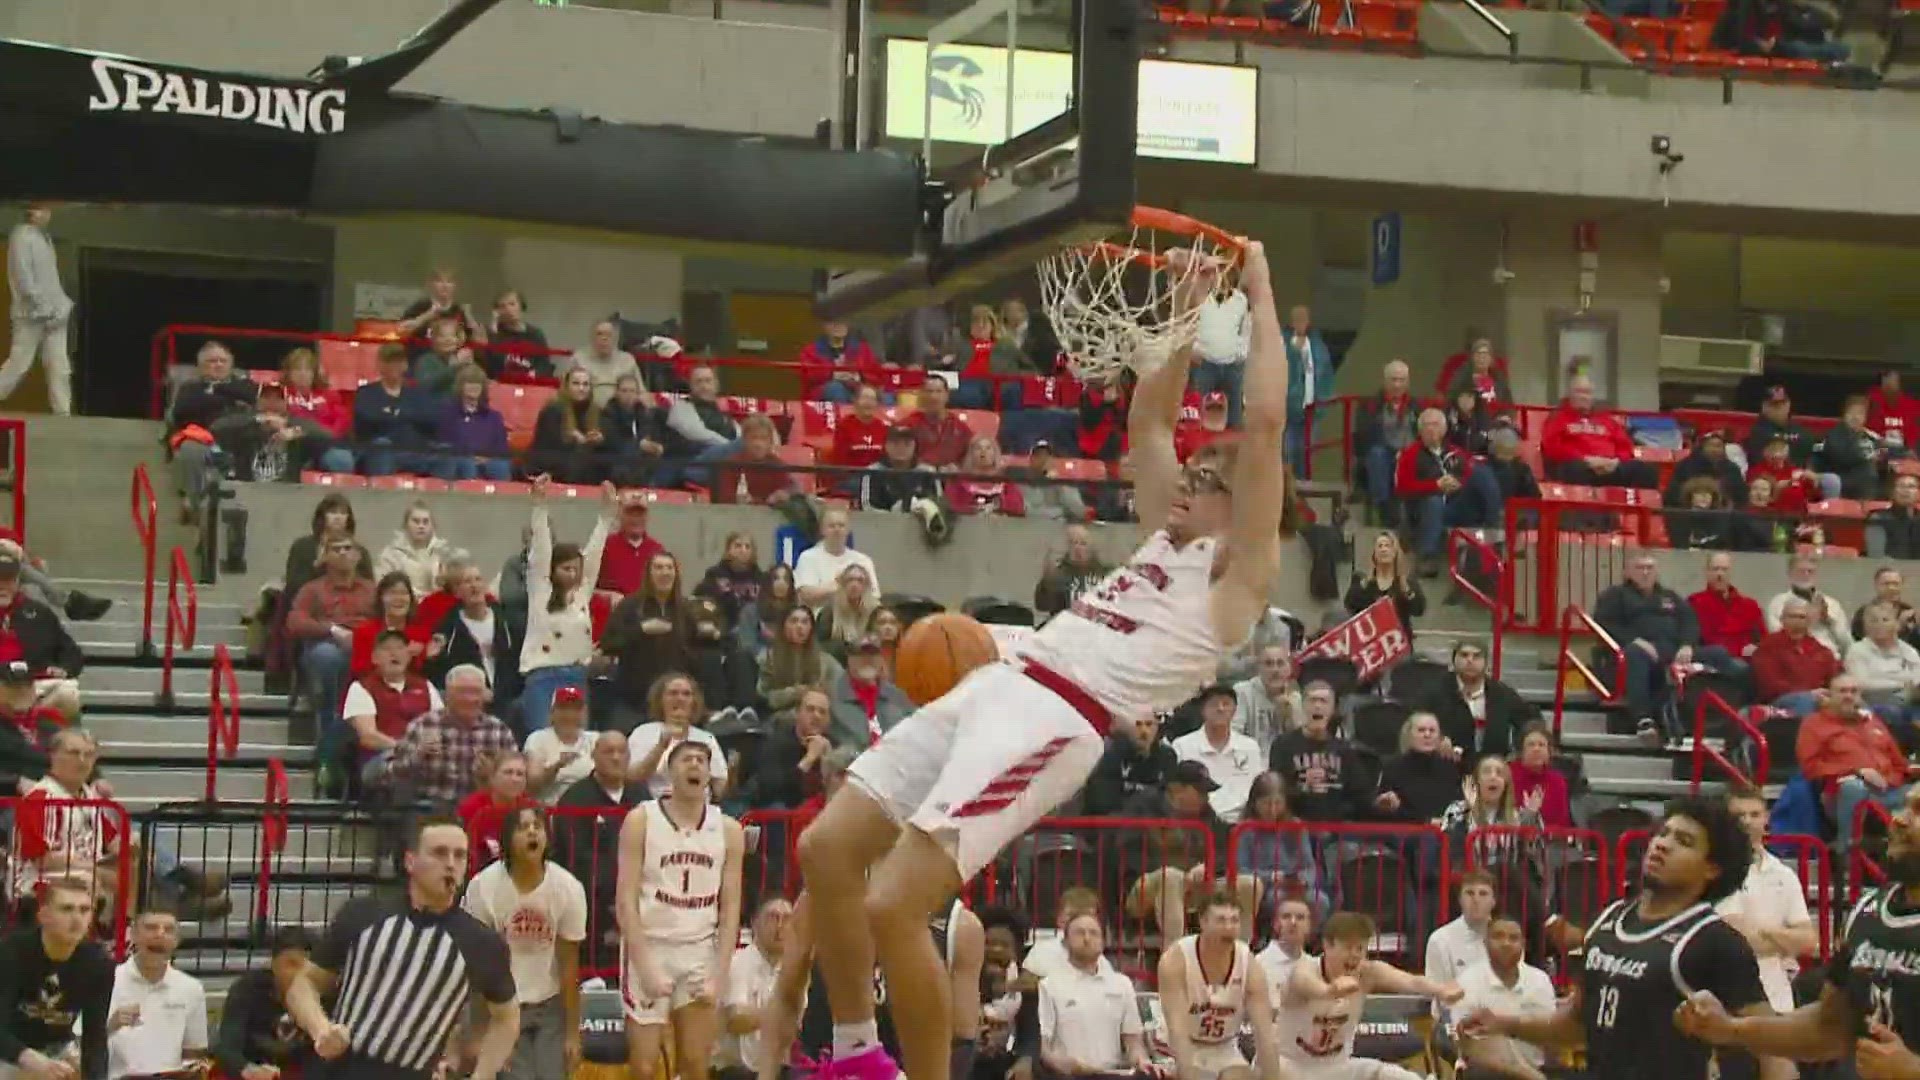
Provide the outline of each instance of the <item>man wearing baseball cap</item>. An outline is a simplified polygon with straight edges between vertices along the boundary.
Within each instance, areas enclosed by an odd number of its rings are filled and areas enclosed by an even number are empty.
[[[1769,387],[1759,408],[1760,415],[1742,445],[1749,464],[1762,459],[1766,445],[1776,437],[1785,438],[1789,448],[1789,461],[1799,468],[1810,468],[1814,451],[1820,440],[1791,420],[1792,404],[1788,391],[1781,384]],[[1824,498],[1839,498],[1841,487],[1839,476],[1829,473],[1816,473]]]
[[[0,796],[23,794],[44,775],[49,763],[47,748],[51,736],[65,725],[65,719],[59,712],[39,704],[33,691],[33,674],[23,658],[17,641],[10,636],[0,635]]]
[[[1210,798],[1219,787],[1203,763],[1187,759],[1176,764],[1165,780],[1163,791],[1144,793],[1123,810],[1123,816],[1138,816],[1179,822],[1178,827],[1167,827],[1127,838],[1118,856],[1126,865],[1123,871],[1133,882],[1123,902],[1127,915],[1135,920],[1153,914],[1163,935],[1183,936],[1190,902],[1200,902],[1214,883],[1207,871],[1207,833],[1212,835],[1214,852],[1228,851],[1229,827],[1214,810]],[[1252,907],[1254,879],[1246,875],[1237,883],[1235,892],[1243,897],[1243,909]]]
[[[21,590],[22,562],[16,555],[0,550],[0,633],[11,635],[17,641],[21,657],[35,677],[34,689],[42,704],[56,710],[70,722],[78,719],[81,708],[78,678],[86,660],[52,608]]]

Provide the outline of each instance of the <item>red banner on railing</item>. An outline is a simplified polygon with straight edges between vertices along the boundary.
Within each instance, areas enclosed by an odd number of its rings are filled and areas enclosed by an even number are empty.
[[[1316,657],[1347,658],[1355,664],[1360,685],[1366,684],[1411,652],[1411,640],[1400,622],[1397,611],[1389,598],[1382,598],[1316,640],[1293,656],[1295,665]]]

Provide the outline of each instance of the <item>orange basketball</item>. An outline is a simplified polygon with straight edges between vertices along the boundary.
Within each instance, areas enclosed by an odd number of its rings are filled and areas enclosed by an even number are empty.
[[[985,626],[970,616],[945,611],[915,621],[906,632],[897,649],[895,661],[895,681],[916,704],[925,705],[948,693],[970,672],[998,658],[997,644]]]

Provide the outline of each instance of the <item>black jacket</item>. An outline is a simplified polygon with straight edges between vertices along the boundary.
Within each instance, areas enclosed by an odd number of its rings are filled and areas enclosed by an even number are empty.
[[[1773,552],[1785,550],[1793,532],[1791,520],[1775,511],[1741,513],[1732,515],[1728,529],[1728,549],[1747,552]],[[1785,539],[1776,540],[1776,527],[1785,527]]]
[[[618,662],[615,680],[622,700],[637,711],[645,712],[648,693],[657,677],[670,671],[686,670],[692,630],[691,613],[684,601],[669,605],[636,591],[619,602],[607,617],[600,641],[600,652]],[[664,633],[647,634],[641,624],[657,618],[671,625]]]
[[[1726,550],[1735,546],[1734,520],[1739,513],[1726,510],[1677,509],[1666,513],[1667,526],[1670,546],[1676,549]]]
[[[1388,819],[1402,822],[1423,823],[1437,820],[1449,804],[1461,797],[1462,763],[1437,754],[1402,752],[1387,759],[1383,765],[1378,790],[1397,794],[1400,804],[1398,809],[1381,814]]]
[[[1421,408],[1420,404],[1410,396],[1403,402],[1403,410],[1396,411],[1389,409],[1384,394],[1376,394],[1365,399],[1356,407],[1353,423],[1353,450],[1356,456],[1362,456],[1376,445],[1388,445],[1397,455],[1399,450],[1417,441],[1417,421]]]
[[[296,1061],[308,1056],[310,1044],[298,1026],[291,1021],[270,968],[246,972],[231,987],[211,1051],[215,1061],[226,1076],[239,1077],[250,1064],[277,1066],[284,1076]]]
[[[1690,480],[1703,476],[1716,479],[1727,503],[1734,506],[1745,506],[1748,498],[1747,484],[1739,468],[1730,460],[1723,457],[1717,461],[1708,457],[1702,448],[1697,447],[1676,465],[1663,500],[1666,506],[1679,507],[1684,506],[1680,489]]]
[[[732,632],[723,630],[718,639],[702,638],[696,626],[688,639],[685,655],[686,670],[701,688],[708,710],[754,706],[758,699],[758,666],[751,654],[739,647]]]
[[[555,856],[586,888],[590,895],[599,892],[611,893],[616,883],[621,816],[602,814],[556,817]],[[556,806],[607,809],[618,807],[631,810],[648,796],[645,784],[625,783],[620,801],[614,802],[592,774],[578,781],[560,796]]]
[[[55,667],[62,669],[68,678],[78,678],[85,665],[84,655],[51,607],[23,594],[17,593],[11,609],[0,609],[0,629],[14,634],[20,644],[25,661],[36,675]]]
[[[1097,816],[1118,813],[1132,796],[1142,791],[1157,791],[1178,762],[1176,755],[1164,738],[1158,740],[1143,754],[1130,736],[1123,734],[1109,735],[1104,752],[1089,779],[1085,789],[1084,803],[1087,814]]]
[[[806,773],[800,773],[798,766],[805,756],[805,748],[791,722],[775,723],[759,749],[748,801],[756,809],[794,809],[820,791],[821,781],[819,763]]]
[[[1297,816],[1307,821],[1364,820],[1372,815],[1374,781],[1357,748],[1345,739],[1334,735],[1324,740],[1313,740],[1302,729],[1278,735],[1270,747],[1269,766],[1285,781],[1289,803]],[[1308,771],[1317,767],[1323,775],[1319,786],[1309,786]]]
[[[46,748],[52,736],[65,725],[52,710],[35,710],[45,715],[36,716],[34,724],[36,735],[30,738],[15,716],[0,713],[0,791],[16,792],[20,780],[36,781],[44,777],[50,761]]]
[[[1793,423],[1777,424],[1762,415],[1756,421],[1743,445],[1749,462],[1762,460],[1765,446],[1776,435],[1783,435],[1788,443],[1790,462],[1799,467],[1807,467],[1811,461],[1819,441],[1807,430]]]
[[[1485,726],[1476,725],[1470,708],[1460,691],[1457,679],[1449,678],[1432,690],[1416,707],[1433,713],[1439,720],[1443,734],[1471,758],[1474,754],[1497,754],[1505,758],[1518,748],[1520,733],[1525,726],[1539,718],[1539,712],[1508,685],[1490,678],[1486,681]],[[1460,797],[1456,789],[1453,798]]]
[[[481,647],[461,616],[461,609],[455,606],[434,629],[433,633],[445,641],[439,655],[425,661],[421,673],[437,686],[444,686],[447,673],[457,666],[467,663],[484,669]],[[522,643],[515,636],[509,620],[499,602],[489,602],[494,618],[491,648],[494,661],[493,699],[502,702],[517,699],[520,693],[519,652]]]
[[[1698,622],[1690,604],[1676,592],[1656,582],[1651,592],[1643,593],[1631,583],[1623,583],[1604,589],[1593,607],[1593,617],[1622,648],[1628,648],[1635,639],[1643,639],[1654,645],[1663,661],[1670,660],[1682,645],[1697,645],[1699,640]]]
[[[745,569],[735,569],[723,559],[707,570],[704,576],[693,590],[693,595],[713,600],[724,617],[729,629],[738,624],[741,608],[757,600],[767,575],[756,563]]]
[[[1345,607],[1350,614],[1357,614],[1382,598],[1391,595],[1402,628],[1411,636],[1414,628],[1413,620],[1426,611],[1426,599],[1417,579],[1409,575],[1406,590],[1382,590],[1371,574],[1363,575],[1355,573],[1345,594]]]
[[[245,373],[236,373],[223,380],[212,382],[197,378],[182,384],[176,394],[173,407],[173,431],[189,425],[197,425],[212,431],[217,421],[234,414],[251,414],[257,405],[258,387]]]
[[[1920,511],[1908,510],[1892,505],[1869,514],[1866,532],[1866,554],[1871,557],[1902,559],[1920,559]]]
[[[1537,477],[1528,463],[1517,457],[1506,461],[1490,456],[1480,465],[1493,471],[1505,499],[1527,498],[1538,499],[1541,494]]]
[[[603,407],[600,418],[600,429],[605,437],[601,447],[612,454],[640,453],[639,444],[642,440],[651,440],[665,448],[669,441],[663,414],[658,410],[640,406],[629,409],[615,400],[609,400]]]
[[[1819,458],[1824,469],[1841,477],[1842,497],[1854,499],[1874,498],[1878,490],[1879,440],[1872,432],[1865,429],[1855,431],[1842,424],[1832,429],[1820,445]]]

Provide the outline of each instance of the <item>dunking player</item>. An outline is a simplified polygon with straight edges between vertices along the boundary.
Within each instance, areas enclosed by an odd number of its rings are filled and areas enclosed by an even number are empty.
[[[709,804],[710,752],[703,743],[688,740],[673,747],[665,763],[672,785],[667,795],[642,804],[626,816],[620,832],[616,910],[625,962],[621,980],[632,1077],[652,1080],[660,1054],[663,1027],[672,1022],[677,1073],[684,1080],[706,1080],[712,1048],[718,1032],[717,1007],[725,997],[725,982],[739,930],[744,839],[741,825]]]
[[[1586,933],[1579,1014],[1567,1011],[1545,1018],[1520,1018],[1476,1010],[1460,1022],[1463,1036],[1506,1035],[1542,1046],[1587,1043],[1588,1075],[1603,1080],[1640,1076],[1649,1080],[1700,1080],[1711,1075],[1713,1047],[1680,1031],[1676,1010],[1690,995],[1707,990],[1736,1012],[1769,1012],[1755,957],[1745,938],[1718,916],[1712,906],[1738,888],[1746,876],[1753,850],[1745,832],[1722,801],[1691,797],[1673,800],[1643,859],[1641,892],[1607,906]]]
[[[760,1080],[780,1080],[782,1064],[788,1061],[787,1046],[794,1049],[793,1059],[802,1068],[816,1068],[830,1057],[833,1034],[831,1003],[822,973],[815,963],[812,898],[803,893],[786,927],[787,941],[762,1023],[763,1048]],[[943,957],[951,994],[952,1040],[949,1059],[951,1075],[962,1080],[970,1076],[977,1047],[981,1014],[981,973],[984,961],[985,935],[981,920],[956,899],[927,929],[936,952]],[[891,994],[881,969],[875,965],[871,986],[878,1039],[890,1055],[899,1051],[890,1005]]]
[[[1323,954],[1319,957],[1303,957],[1292,966],[1278,1012],[1279,1052],[1286,1058],[1294,1080],[1415,1080],[1417,1076],[1399,1065],[1352,1056],[1355,1040],[1368,993],[1407,994],[1428,997],[1449,1006],[1463,996],[1459,986],[1408,973],[1366,955],[1377,930],[1372,920],[1363,914],[1342,911],[1331,916],[1322,928]]]
[[[1700,994],[1683,1006],[1677,1019],[1683,1031],[1718,1045],[1736,1045],[1756,1053],[1807,1061],[1851,1057],[1860,1076],[1872,1080],[1920,1077],[1920,1058],[1912,1048],[1920,1046],[1920,788],[1909,792],[1905,806],[1892,817],[1887,854],[1887,869],[1892,885],[1865,893],[1847,916],[1842,946],[1829,964],[1827,982],[1818,1001],[1783,1016],[1729,1016],[1724,1003]]]
[[[833,1075],[864,1080],[890,1080],[901,1070],[878,1043],[869,984],[875,954],[885,970],[907,1072],[914,1080],[948,1080],[949,987],[924,926],[998,852],[1082,786],[1100,756],[1111,719],[1175,707],[1213,677],[1220,656],[1246,638],[1278,571],[1281,530],[1289,493],[1281,447],[1285,424],[1287,366],[1264,253],[1258,244],[1248,244],[1240,283],[1252,306],[1251,350],[1244,381],[1244,432],[1236,443],[1215,442],[1179,465],[1172,438],[1192,358],[1187,347],[1138,378],[1129,419],[1137,510],[1147,540],[1131,559],[1014,650],[1008,661],[977,669],[948,694],[907,718],[853,764],[848,781],[800,840],[800,861],[815,906],[820,963],[834,1013]],[[1176,300],[1189,306],[1205,298],[1215,275],[1205,271]]]
[[[1250,948],[1239,937],[1240,907],[1232,893],[1217,893],[1205,899],[1200,915],[1200,933],[1181,938],[1160,956],[1157,984],[1179,1080],[1253,1080],[1253,1067],[1242,1055],[1238,1040],[1244,1022],[1251,1025],[1255,1042],[1255,1061],[1264,1080],[1281,1080],[1282,1070],[1271,994],[1263,965],[1255,963]]]

